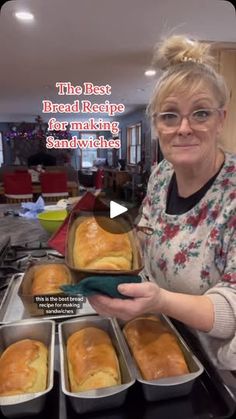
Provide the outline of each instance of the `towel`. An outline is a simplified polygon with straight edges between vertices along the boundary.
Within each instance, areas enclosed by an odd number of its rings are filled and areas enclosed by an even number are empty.
[[[134,276],[129,275],[129,276],[125,275],[111,276],[101,276],[91,276],[84,279],[80,281],[80,283],[73,285],[63,285],[60,287],[65,293],[70,294],[78,294],[82,295],[86,297],[98,294],[103,295],[109,296],[115,298],[119,298],[123,299],[132,298],[127,296],[123,295],[118,291],[117,286],[124,283],[138,283],[142,282],[142,278],[138,275]]]
[[[37,219],[37,215],[42,212],[44,211],[45,203],[42,197],[40,195],[36,202],[23,202],[21,205],[22,209],[24,210],[23,212],[19,212],[19,216],[20,216],[31,219]]]

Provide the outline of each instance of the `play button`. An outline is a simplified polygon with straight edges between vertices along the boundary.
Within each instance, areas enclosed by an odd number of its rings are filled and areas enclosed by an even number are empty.
[[[114,201],[110,201],[110,218],[112,219],[128,211],[128,210],[129,209],[124,206],[119,204]]]
[[[108,232],[115,234],[122,234],[130,231],[134,229],[139,217],[139,207],[131,204],[127,202],[127,207],[126,202],[120,201],[119,202],[108,199],[103,199],[98,196],[95,200],[93,210],[93,215],[96,219],[96,221],[99,226],[100,227]]]

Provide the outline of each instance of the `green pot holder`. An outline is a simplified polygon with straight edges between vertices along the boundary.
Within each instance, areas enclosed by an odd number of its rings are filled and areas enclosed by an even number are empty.
[[[98,294],[103,295],[109,296],[115,298],[120,298],[125,299],[132,298],[121,294],[117,289],[117,285],[124,283],[142,283],[142,278],[137,275],[135,276],[121,275],[118,276],[94,276],[88,277],[82,280],[78,284],[72,285],[62,285],[60,288],[67,294],[79,294],[87,297]]]

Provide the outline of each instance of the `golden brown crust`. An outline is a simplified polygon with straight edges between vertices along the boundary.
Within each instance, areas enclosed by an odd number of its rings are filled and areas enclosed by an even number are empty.
[[[69,374],[70,387],[72,392],[77,392],[116,385],[120,384],[120,373],[119,364],[114,347],[108,334],[104,331],[96,327],[87,327],[72,334],[67,341],[67,355]]]
[[[32,295],[37,295],[52,294],[61,293],[60,286],[64,284],[71,284],[71,278],[67,267],[62,264],[48,264],[44,265],[35,267],[35,271],[32,283],[31,292]]]
[[[121,228],[117,221],[104,217],[88,217],[78,225],[76,229],[73,250],[73,255],[74,267],[82,269],[111,270],[130,270],[132,267],[132,246],[128,234],[124,232],[119,234],[115,233]],[[95,221],[99,219],[99,224]],[[103,224],[104,228],[99,225]]]
[[[6,396],[29,393],[35,393],[44,391],[46,389],[47,381],[47,361],[48,351],[45,345],[40,341],[29,339],[25,339],[12,344],[2,353],[0,360],[0,396]]]
[[[153,316],[148,317],[142,317],[134,319],[126,324],[123,330],[125,336],[132,353],[138,365],[142,375],[145,380],[152,380],[167,377],[182,375],[189,373],[187,365],[177,339],[175,335],[166,327],[162,323],[160,320]]]

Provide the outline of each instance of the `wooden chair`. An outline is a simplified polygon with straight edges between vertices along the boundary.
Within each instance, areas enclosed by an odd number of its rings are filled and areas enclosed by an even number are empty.
[[[33,194],[31,178],[30,174],[26,172],[21,172],[13,173],[11,172],[7,173],[7,172],[3,174],[3,179],[4,193],[7,203],[16,203],[32,201],[33,199]]]

